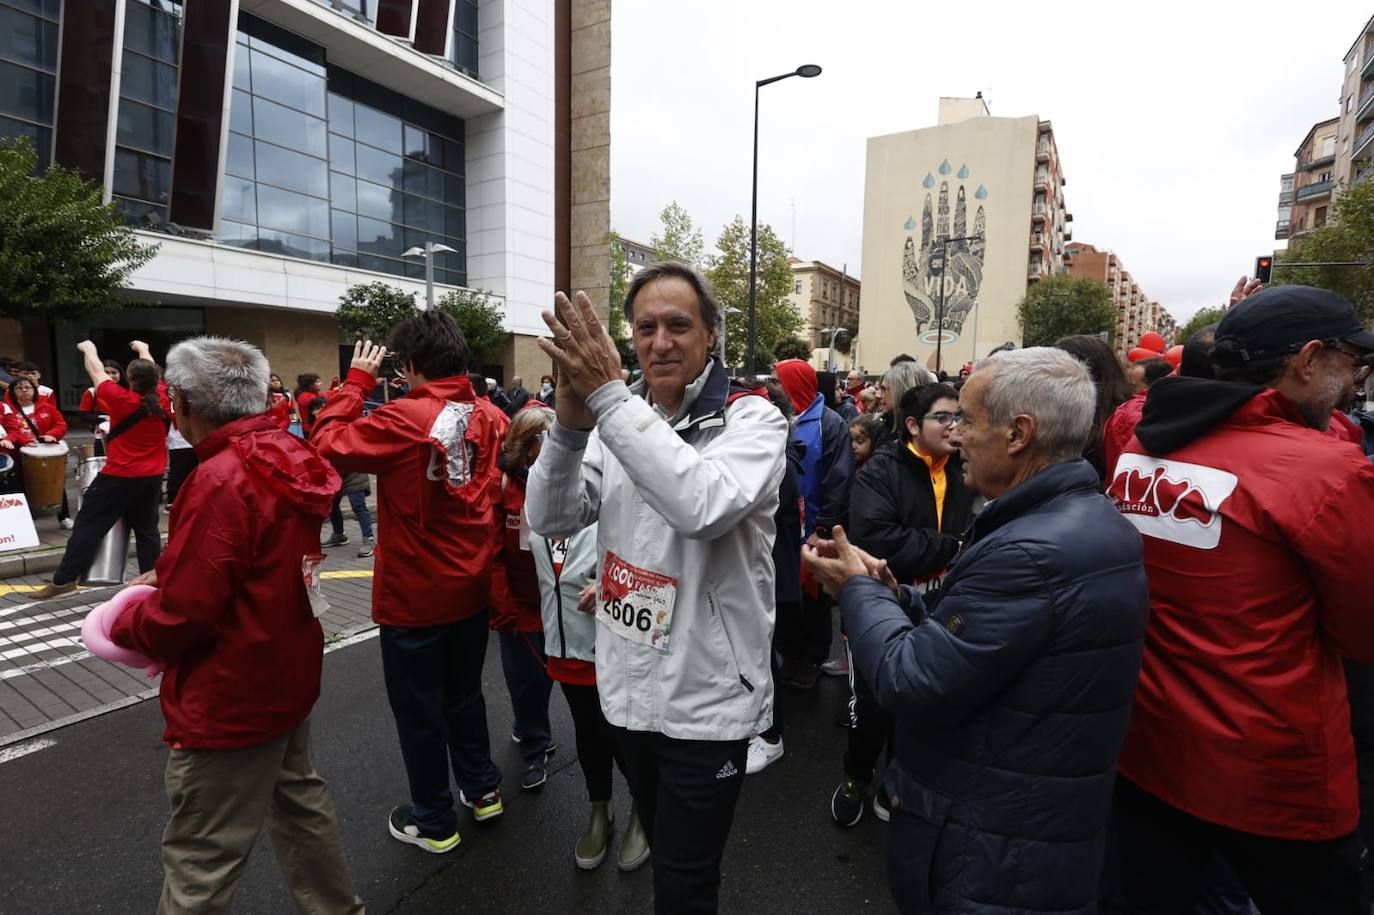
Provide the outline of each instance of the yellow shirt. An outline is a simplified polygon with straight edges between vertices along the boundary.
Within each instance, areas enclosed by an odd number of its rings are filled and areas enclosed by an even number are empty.
[[[937,529],[942,527],[943,504],[947,489],[947,482],[946,467],[948,460],[948,455],[934,459],[921,452],[912,439],[907,445],[908,450],[923,461],[929,468],[935,499],[937,514]]]

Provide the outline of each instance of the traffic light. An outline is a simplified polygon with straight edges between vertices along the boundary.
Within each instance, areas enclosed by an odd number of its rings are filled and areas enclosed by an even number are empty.
[[[1273,256],[1260,256],[1256,258],[1254,274],[1254,278],[1261,283],[1266,284],[1270,283],[1273,266]]]

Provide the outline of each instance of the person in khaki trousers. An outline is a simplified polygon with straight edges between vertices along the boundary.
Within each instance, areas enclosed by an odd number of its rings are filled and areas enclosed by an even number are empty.
[[[170,752],[165,774],[171,815],[162,840],[164,878],[159,913],[227,913],[259,833],[266,827],[297,910],[314,915],[363,913],[345,860],[332,798],[311,757],[309,716],[319,694],[324,636],[317,617],[326,607],[319,590],[320,526],[341,483],[335,470],[304,442],[281,429],[265,411],[269,373],[264,355],[248,344],[216,338],[197,338],[178,344],[169,352],[165,374],[181,429],[200,459],[172,509],[172,537],[155,570],[134,581],[156,588],[131,601],[111,627],[111,639],[164,665],[161,700]]]

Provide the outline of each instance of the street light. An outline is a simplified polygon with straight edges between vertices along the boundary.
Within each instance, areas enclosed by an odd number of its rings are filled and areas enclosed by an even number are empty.
[[[748,331],[745,362],[746,374],[752,377],[755,371],[755,354],[757,333],[756,317],[757,234],[758,218],[757,213],[758,183],[759,90],[764,86],[794,76],[812,78],[821,74],[823,68],[814,64],[805,64],[791,72],[756,81],[754,123],[752,199],[751,210],[751,235],[748,313]]]
[[[836,369],[834,361],[834,350],[836,337],[840,334],[850,335],[848,329],[844,327],[826,327],[821,329],[822,334],[830,333],[829,348],[829,352],[827,362],[827,371],[834,372]]]
[[[945,295],[945,280],[947,260],[947,246],[952,243],[978,241],[983,239],[982,235],[937,239],[936,244],[940,252],[938,263],[938,271],[940,279],[940,293],[937,311],[937,334],[936,371],[937,377],[942,367],[942,350]],[[937,263],[933,259],[931,267],[937,267]],[[976,347],[976,338],[974,343]]]
[[[726,305],[721,311],[719,340],[720,358],[722,366],[726,366],[726,319],[729,314],[739,314],[739,309],[734,308]]]
[[[426,303],[426,310],[432,310],[434,306],[434,276],[433,257],[434,253],[449,252],[456,253],[456,249],[443,244],[426,241],[424,247],[413,247],[407,250],[402,254],[402,258],[413,257],[425,257]]]

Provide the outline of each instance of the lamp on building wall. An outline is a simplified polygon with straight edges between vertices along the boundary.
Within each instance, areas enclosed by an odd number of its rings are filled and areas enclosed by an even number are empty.
[[[838,335],[842,334],[849,335],[848,329],[844,327],[825,327],[820,329],[822,334],[829,334],[829,349],[826,370],[830,372],[836,371],[836,365],[834,359],[835,342]]]
[[[413,247],[403,252],[402,257],[425,257],[426,301],[425,310],[432,310],[434,306],[434,278],[433,255],[437,253],[448,252],[456,253],[456,249],[443,244],[426,241],[424,247]]]
[[[756,319],[757,233],[758,219],[757,215],[758,201],[758,142],[759,90],[764,86],[794,76],[812,78],[821,74],[822,69],[819,65],[808,64],[798,67],[795,71],[756,81],[754,123],[752,197],[751,212],[751,235],[748,310],[748,331],[745,361],[745,371],[748,376],[753,376],[755,369],[755,355],[757,334]]]

